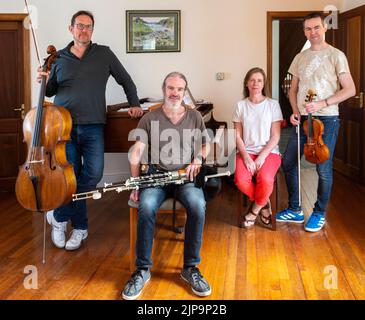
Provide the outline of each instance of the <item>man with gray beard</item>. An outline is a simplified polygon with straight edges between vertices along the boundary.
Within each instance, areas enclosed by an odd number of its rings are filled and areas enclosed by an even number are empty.
[[[207,296],[211,294],[211,288],[196,266],[200,263],[200,253],[205,217],[205,211],[206,205],[202,189],[195,186],[193,180],[200,170],[208,151],[206,129],[201,115],[198,111],[189,108],[182,102],[187,86],[187,81],[184,75],[178,72],[172,72],[164,79],[162,88],[164,97],[162,106],[146,114],[139,122],[138,129],[143,130],[146,139],[141,139],[136,142],[130,155],[130,165],[132,178],[140,175],[140,167],[142,155],[148,147],[149,165],[149,175],[158,171],[168,171],[184,169],[191,182],[180,185],[172,185],[132,191],[130,197],[131,201],[139,201],[138,210],[136,251],[136,270],[126,284],[122,294],[123,299],[133,300],[139,297],[145,284],[150,280],[152,263],[151,257],[157,210],[166,198],[173,195],[183,204],[187,212],[187,219],[185,229],[184,252],[184,265],[180,277],[189,284],[193,292],[199,296]]]

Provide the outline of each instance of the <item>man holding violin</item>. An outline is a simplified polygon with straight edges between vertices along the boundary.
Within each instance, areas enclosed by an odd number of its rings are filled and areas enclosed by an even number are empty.
[[[55,95],[54,104],[67,108],[71,115],[73,124],[71,135],[71,140],[67,142],[66,149],[67,159],[73,166],[77,182],[77,193],[93,190],[102,177],[104,165],[104,125],[106,121],[106,110],[105,91],[107,82],[110,75],[123,87],[129,103],[132,107],[128,110],[131,117],[140,117],[144,113],[139,106],[139,101],[135,84],[116,56],[108,47],[92,43],[91,39],[94,28],[94,18],[91,12],[85,11],[79,11],[73,15],[69,28],[74,40],[65,48],[59,51],[57,61],[53,64],[50,74],[42,72],[38,68],[38,82],[43,74],[47,77],[46,96],[50,97]],[[88,235],[88,225],[86,199],[70,203],[47,213],[47,221],[52,227],[52,241],[56,247],[68,250],[74,250],[79,248],[82,242]],[[65,236],[66,226],[70,219],[73,227],[70,238],[66,241]]]
[[[297,54],[290,67],[288,72],[293,75],[289,96],[293,112],[289,120],[294,127],[301,124],[308,118],[308,114],[312,114],[323,123],[324,131],[322,138],[329,151],[329,159],[316,165],[319,181],[318,179],[317,199],[312,212],[304,227],[305,231],[314,232],[321,230],[325,223],[325,216],[332,189],[333,177],[332,161],[340,124],[338,104],[355,95],[356,91],[345,54],[327,43],[324,38],[327,27],[323,16],[319,13],[312,13],[304,18],[303,26],[305,35],[311,44],[310,48]],[[276,218],[278,222],[304,223],[304,215],[300,203],[298,175],[297,133],[293,130],[284,155],[282,164],[285,174],[289,197],[289,204],[287,209],[277,213]],[[304,144],[308,141],[300,125],[300,158],[303,154]],[[306,101],[306,97],[309,90],[314,90],[317,98],[313,101]]]

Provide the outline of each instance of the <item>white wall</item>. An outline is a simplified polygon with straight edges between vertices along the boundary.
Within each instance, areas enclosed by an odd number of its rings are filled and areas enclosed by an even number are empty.
[[[253,66],[259,66],[266,69],[266,11],[299,11],[324,10],[329,0],[261,0],[257,1],[245,0],[153,0],[106,0],[102,1],[92,0],[68,0],[64,1],[54,0],[28,0],[38,11],[38,35],[40,47],[44,52],[48,44],[54,44],[57,49],[63,48],[71,39],[67,29],[72,14],[81,8],[94,12],[96,22],[93,38],[94,42],[109,45],[120,59],[136,83],[140,98],[148,96],[161,96],[161,80],[170,71],[177,70],[182,72],[187,76],[193,95],[197,98],[203,98],[214,103],[214,117],[219,120],[230,122],[233,109],[237,101],[241,98],[242,80],[246,71]],[[125,13],[127,9],[181,9],[182,42],[181,53],[126,54]],[[106,174],[127,174],[128,170],[126,166],[120,166],[119,163],[125,161],[125,156],[107,155]],[[123,91],[110,79],[107,90],[107,104],[126,101]],[[24,8],[23,0],[0,1],[0,13],[13,12],[22,12]],[[215,72],[224,72],[226,76],[224,81],[215,80]],[[35,78],[36,61],[33,49],[32,59],[33,73],[31,77]],[[37,84],[33,83],[33,102],[35,105],[37,93]],[[341,8],[344,0],[332,0],[331,4]]]
[[[343,3],[343,11],[346,11],[355,8],[359,6],[365,5],[365,0],[344,0]]]

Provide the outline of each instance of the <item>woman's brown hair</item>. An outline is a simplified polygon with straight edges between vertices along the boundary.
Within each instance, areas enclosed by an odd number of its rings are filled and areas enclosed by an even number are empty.
[[[271,96],[270,95],[270,92],[267,83],[267,78],[265,73],[264,70],[258,67],[255,67],[251,69],[246,73],[243,83],[243,94],[244,98],[249,97],[249,91],[247,87],[247,84],[252,75],[256,73],[261,73],[263,76],[264,82],[264,86],[262,90],[262,94],[267,97]]]

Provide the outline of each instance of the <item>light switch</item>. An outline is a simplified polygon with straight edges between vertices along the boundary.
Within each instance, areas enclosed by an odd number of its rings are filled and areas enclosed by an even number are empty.
[[[217,73],[216,74],[216,80],[224,80],[224,72],[219,72]]]

